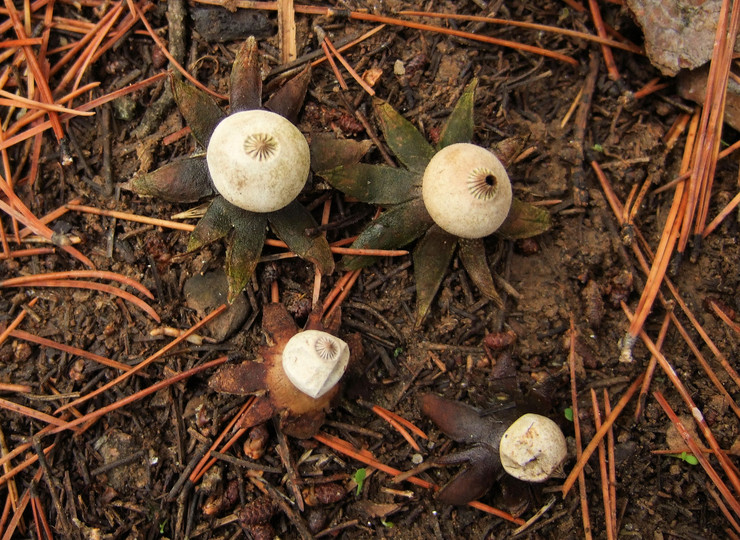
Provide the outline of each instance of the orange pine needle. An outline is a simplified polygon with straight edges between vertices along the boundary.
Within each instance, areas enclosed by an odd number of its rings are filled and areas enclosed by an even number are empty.
[[[428,12],[408,10],[398,12],[398,15],[409,16],[415,16],[477,22],[482,22],[529,29],[577,38],[607,46],[621,49],[638,54],[644,54],[643,49],[631,43],[618,41],[613,40],[600,35],[594,35],[583,32],[541,24],[482,16]]]
[[[0,398],[0,408],[20,414],[55,426],[62,426],[66,424],[64,420],[16,403]]]
[[[570,345],[568,362],[570,374],[571,405],[573,413],[573,419],[575,439],[576,453],[579,463],[583,456],[579,410],[577,396],[577,392],[575,358],[575,342],[576,334],[573,317],[571,315],[570,324]],[[587,498],[585,475],[582,470],[578,473],[579,489],[579,496],[581,508],[584,536],[588,539],[592,538],[591,526]]]
[[[356,451],[350,444],[343,440],[326,433],[320,433],[314,436],[315,440],[339,452],[368,465],[384,472],[392,476],[398,476],[402,472],[376,460],[369,451],[365,450]],[[524,520],[515,517],[510,514],[476,501],[467,504],[472,507],[479,509],[507,520],[518,525],[524,525]],[[418,486],[429,489],[438,489],[438,486],[413,476],[405,479],[409,482]]]
[[[601,44],[602,54],[609,74],[609,78],[614,81],[621,79],[621,75],[619,73],[614,60],[613,54],[609,46],[605,44]],[[597,33],[602,38],[606,38],[606,32],[603,19],[602,17],[596,0],[588,0],[588,4]]]
[[[740,334],[740,325],[736,323],[713,301],[709,301],[709,305],[716,315],[732,330],[736,333]]]
[[[116,287],[100,283],[82,280],[47,279],[35,281],[32,285],[34,287],[54,287],[73,288],[95,290],[103,292],[119,297],[130,302],[146,313],[157,322],[161,322],[160,317],[152,307],[142,300],[134,295]],[[22,287],[26,285],[7,285],[0,283],[0,287]]]
[[[0,89],[0,95],[5,99],[0,99],[0,105],[21,108],[33,108],[45,111],[52,111],[60,113],[67,113],[73,116],[92,116],[96,113],[85,111],[79,111],[62,106],[55,103],[44,103],[13,94],[4,90]]]
[[[726,454],[720,447],[708,426],[701,411],[696,405],[693,399],[688,391],[681,381],[673,368],[664,356],[657,348],[647,335],[643,329],[639,334],[643,342],[651,353],[656,356],[659,364],[674,386],[681,396],[684,402],[689,408],[696,423],[712,449],[714,450],[721,465],[725,473],[730,480],[735,490],[740,491],[740,480],[734,472],[734,466]],[[621,307],[629,319],[633,317],[623,302]],[[618,404],[615,411],[619,408]]]
[[[734,209],[740,205],[740,191],[735,196],[706,227],[701,233],[703,238],[705,238],[714,231],[725,218],[732,213]]]
[[[602,425],[584,450],[582,455],[578,460],[566,479],[560,491],[564,497],[569,492],[581,472],[597,447],[617,418],[640,386],[640,385],[645,374],[641,374],[629,387],[610,414],[608,414]]]
[[[428,441],[428,437],[424,431],[408,420],[392,411],[388,410],[376,405],[376,407],[383,409],[383,411],[404,426],[413,432],[418,436]]]
[[[221,442],[233,428],[253,404],[256,399],[255,396],[251,396],[244,404],[239,411],[222,431],[212,444],[210,448],[204,455],[189,476],[189,480],[194,484],[210,466],[211,461],[215,463],[215,459],[211,459],[211,454],[221,443]]]
[[[375,92],[372,87],[369,86],[335,47],[328,37],[324,37],[324,42],[331,51],[332,53],[340,62],[355,80],[370,96],[374,96]]]
[[[412,448],[418,452],[422,452],[418,444],[403,426],[394,418],[388,413],[391,412],[374,404],[370,409],[376,414],[385,420],[394,427],[409,444]]]
[[[394,18],[359,12],[351,12],[349,16],[352,19],[380,23],[443,34],[472,40],[513,49],[527,52],[561,61],[576,66],[580,65],[578,61],[566,55],[538,47],[511,41],[485,36],[475,34],[467,32],[407,21]]]
[[[106,366],[124,371],[128,371],[133,368],[128,365],[84,350],[76,347],[60,343],[20,330],[11,330],[10,335],[16,338],[31,342],[47,347],[65,352],[71,355],[82,357]]]
[[[133,279],[118,273],[109,271],[85,270],[77,270],[75,271],[51,272],[52,273],[30,275],[7,279],[0,281],[0,287],[4,287],[26,285],[30,285],[36,282],[40,281],[73,278],[90,278],[109,279],[130,286],[143,294],[153,300],[154,298],[153,294],[139,282]]]
[[[57,409],[57,413],[69,408],[83,403],[125,380],[142,370],[156,360],[160,358],[169,351],[185,340],[189,336],[194,333],[225,310],[227,306],[224,304],[209,314],[168,344],[129,370],[97,389]]]
[[[16,317],[8,326],[7,328],[0,333],[0,345],[2,345],[10,334],[17,328],[26,316],[27,312],[26,310],[22,310]],[[38,301],[38,297],[34,297],[29,303],[29,307],[33,307],[36,303]]]
[[[182,75],[197,87],[214,97],[223,100],[228,100],[228,96],[223,95],[216,92],[203,85],[194,77],[171,55],[166,46],[156,34],[144,15],[132,0],[127,0],[130,11],[139,18],[146,28],[149,35],[172,65],[175,66]]]
[[[692,452],[716,486],[726,501],[734,511],[736,515],[740,516],[740,502],[733,494],[725,484],[711,465],[699,446],[691,435],[683,425],[678,417],[663,396],[659,391],[654,391],[653,395],[656,399],[679,433],[692,451]]]
[[[611,496],[609,488],[609,481],[607,467],[606,448],[603,440],[598,443],[599,467],[605,516],[605,527],[608,540],[612,540],[615,538],[614,531],[614,524],[612,523],[611,508]],[[601,427],[601,414],[595,389],[591,388],[590,390],[592,401],[592,407],[594,418],[594,423],[597,430]]]

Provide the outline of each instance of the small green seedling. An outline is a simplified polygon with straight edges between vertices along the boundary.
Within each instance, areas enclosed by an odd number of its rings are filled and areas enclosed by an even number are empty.
[[[382,520],[384,519],[381,519],[381,523],[384,527],[389,528],[395,527],[394,526],[393,522]]]
[[[592,148],[595,151],[601,153],[603,153],[604,150],[602,145],[598,143],[595,143]]]
[[[398,347],[396,348],[395,348],[393,353],[394,357],[394,359],[396,359],[403,353],[403,349],[402,347]]]
[[[360,494],[366,478],[367,472],[365,468],[360,468],[354,473],[353,479],[357,485],[356,492],[357,497]]]
[[[567,420],[571,422],[573,421],[574,416],[573,409],[569,407],[564,410],[564,415]]]
[[[691,465],[697,465],[699,462],[697,458],[692,454],[685,452],[678,454],[669,454],[669,456],[678,458],[682,460]]]

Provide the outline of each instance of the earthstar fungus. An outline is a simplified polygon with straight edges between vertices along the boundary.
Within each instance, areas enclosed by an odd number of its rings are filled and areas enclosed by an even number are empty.
[[[311,314],[304,330],[299,329],[283,305],[278,302],[263,306],[263,329],[267,343],[259,352],[256,358],[237,365],[222,366],[209,381],[210,388],[219,392],[245,396],[254,395],[256,399],[242,419],[239,427],[246,428],[261,424],[274,416],[278,417],[282,431],[288,435],[300,438],[308,438],[316,434],[323,423],[326,412],[341,388],[340,380],[347,369],[350,358],[349,346],[333,334],[339,328],[339,321],[335,318],[326,329],[320,321],[320,313],[315,312]]]
[[[296,199],[308,177],[309,152],[305,138],[293,124],[304,101],[310,76],[307,69],[285,83],[262,107],[262,84],[259,53],[256,40],[250,36],[238,51],[231,71],[230,114],[226,115],[210,95],[172,76],[173,93],[178,106],[200,148],[207,149],[168,164],[150,173],[134,178],[124,185],[141,195],[157,197],[172,202],[191,203],[216,194],[192,233],[187,248],[192,251],[222,238],[227,238],[226,271],[229,282],[229,301],[233,300],[249,281],[262,252],[268,226],[294,253],[313,263],[325,274],[333,272],[334,262],[328,243],[322,235],[310,236],[305,232],[318,226],[313,217]]]
[[[468,444],[467,448],[455,453],[437,458],[433,464],[443,466],[464,464],[465,468],[437,492],[436,497],[443,503],[457,505],[465,504],[482,496],[503,476],[504,471],[518,479],[528,482],[542,482],[560,473],[562,464],[567,456],[565,437],[555,422],[541,415],[529,413],[523,414],[516,408],[511,408],[487,415],[464,403],[443,398],[434,394],[425,394],[421,399],[421,409],[444,433],[457,442]]]
[[[550,227],[549,215],[546,211],[512,198],[508,175],[498,158],[487,150],[469,143],[473,137],[473,103],[477,80],[473,80],[465,89],[443,128],[436,148],[429,144],[421,133],[387,103],[379,100],[375,102],[375,110],[385,141],[403,167],[359,163],[362,153],[352,154],[353,141],[339,140],[332,141],[316,140],[311,144],[315,172],[340,191],[361,201],[387,208],[380,216],[362,231],[352,248],[399,249],[419,239],[413,252],[414,272],[417,296],[416,324],[420,324],[428,312],[456,249],[466,270],[483,295],[500,304],[486,256],[483,238],[494,232],[506,238],[526,238],[543,232]],[[358,269],[372,264],[376,258],[364,256],[347,256],[341,264],[348,269]],[[352,158],[339,163],[326,157],[341,153]]]

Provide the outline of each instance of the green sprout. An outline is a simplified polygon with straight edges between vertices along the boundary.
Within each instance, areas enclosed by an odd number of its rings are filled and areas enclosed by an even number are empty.
[[[697,458],[692,454],[685,451],[679,454],[669,454],[670,457],[678,458],[682,460],[691,465],[697,465],[699,462]]]
[[[367,470],[364,468],[359,468],[353,476],[353,479],[357,485],[356,492],[356,496],[360,494],[364,484],[367,474]]]
[[[573,421],[574,417],[573,408],[569,407],[564,410],[564,415],[567,420],[571,422]]]

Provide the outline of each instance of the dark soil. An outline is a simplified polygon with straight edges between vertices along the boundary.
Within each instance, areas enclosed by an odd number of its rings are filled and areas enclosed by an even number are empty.
[[[487,148],[508,137],[525,137],[530,151],[509,168],[518,198],[544,204],[552,213],[553,229],[528,241],[487,240],[489,261],[507,290],[503,311],[481,297],[456,259],[422,328],[413,329],[414,279],[410,256],[384,259],[363,272],[343,306],[342,336],[359,333],[364,349],[362,384],[348,384],[347,395],[328,416],[324,430],[372,452],[378,460],[404,472],[418,465],[417,452],[388,424],[363,405],[376,403],[410,420],[430,435],[420,442],[424,459],[446,455],[460,448],[419,413],[418,397],[429,390],[486,410],[503,399],[500,365],[513,361],[515,395],[547,380],[553,390],[547,412],[561,424],[572,446],[565,473],[575,464],[574,429],[563,413],[571,404],[568,359],[571,321],[576,329],[577,384],[584,447],[595,433],[589,389],[608,390],[612,407],[648,364],[651,355],[639,341],[631,364],[619,362],[618,340],[629,326],[619,301],[634,310],[646,280],[588,163],[599,161],[622,203],[650,172],[657,187],[676,177],[685,138],[668,151],[663,138],[679,114],[694,107],[676,96],[673,86],[639,100],[626,100],[624,90],[637,90],[658,74],[645,58],[618,50],[615,54],[623,83],[610,81],[601,62],[580,152],[575,114],[563,127],[561,123],[590,73],[589,55],[601,56],[597,46],[546,33],[460,22],[455,27],[560,51],[580,61],[578,67],[512,50],[415,30],[388,27],[345,54],[358,71],[383,69],[374,90],[432,138],[447,117],[465,85],[474,75],[480,79],[475,105],[475,142]],[[35,480],[36,464],[14,477],[16,489],[37,495],[58,538],[233,538],[248,534],[229,516],[265,503],[243,468],[222,460],[196,485],[177,485],[189,465],[220,434],[245,400],[212,392],[207,386],[210,370],[108,414],[79,434],[64,432],[42,440],[54,481]],[[89,205],[166,219],[189,208],[106,188],[106,174],[115,185],[196,149],[191,136],[164,145],[163,139],[185,125],[161,81],[68,124],[74,164],[60,168],[58,148],[47,138],[39,178],[32,189],[20,185],[18,192],[38,217],[77,197]],[[299,484],[334,480],[343,490],[337,500],[288,515],[278,507],[269,521],[280,538],[299,538],[296,519],[306,521],[314,533],[337,526],[339,538],[507,538],[517,526],[473,508],[442,505],[432,492],[407,483],[393,484],[389,475],[372,469],[358,494],[350,480],[363,465],[315,441],[287,439]],[[702,468],[654,451],[670,448],[666,438],[670,421],[651,395],[641,420],[634,422],[634,398],[614,426],[619,536],[642,538],[724,538],[729,525],[709,492],[716,490]],[[192,275],[224,267],[222,243],[186,255],[187,233],[71,211],[52,223],[55,230],[81,236],[79,248],[100,268],[136,278],[156,294],[153,305],[165,326],[186,330],[199,319],[184,303],[183,284]],[[103,293],[62,288],[0,289],[0,321],[7,325],[31,297],[39,297],[20,329],[134,366],[171,340],[149,335],[158,325],[136,308]],[[225,342],[181,345],[135,377],[81,405],[79,414],[98,409],[174,374],[226,354],[249,360],[263,341],[258,307],[270,299],[270,282],[277,276],[281,297],[301,325],[306,320],[305,300],[312,295],[314,268],[297,258],[259,265],[250,292],[256,309],[236,335]],[[702,304],[715,297],[733,310],[740,310],[738,220],[736,212],[702,243],[695,260],[676,261],[669,276],[705,330],[731,362],[738,355],[738,336]],[[68,354],[10,337],[0,348],[0,381],[31,386],[30,394],[8,393],[2,397],[52,415],[56,407],[111,381],[119,372]],[[555,494],[555,504],[522,536],[534,538],[567,538],[584,536],[577,486],[563,499],[558,479],[517,491],[494,486],[482,501],[528,519]],[[315,69],[299,127],[306,133],[328,132],[360,140],[369,137],[347,106],[357,107],[375,127],[370,98],[348,77],[350,90],[341,95],[333,72],[324,63]],[[739,423],[672,324],[662,348],[724,449],[735,449]],[[97,62],[87,79],[101,81],[100,94],[162,71],[164,62],[149,38],[134,32]],[[185,65],[206,85],[225,94],[233,53],[246,35],[243,22],[228,42],[206,41],[187,17],[179,29],[184,39]],[[497,15],[576,29],[591,28],[590,17],[545,0],[534,7],[523,1],[501,5]],[[297,15],[299,55],[317,47],[311,28],[319,22],[334,41],[370,30],[370,24]],[[648,195],[633,221],[655,249],[674,191]],[[0,262],[0,274],[7,277],[80,268],[71,257],[62,253]],[[257,462],[270,470],[262,476],[291,504],[292,496],[272,423],[266,452]],[[594,456],[584,470],[593,536],[606,538],[598,461]],[[738,163],[731,157],[719,163],[709,215],[713,217],[737,191]],[[8,449],[14,449],[44,425],[2,409],[0,423]],[[250,12],[261,30],[260,45],[270,70],[278,66],[275,13]],[[605,20],[639,44],[641,34],[619,5],[603,4]],[[677,315],[733,397],[738,391],[678,307]],[[691,414],[659,367],[650,389],[661,391],[679,415]],[[372,209],[335,196],[331,221]],[[484,349],[484,336],[513,329],[517,342],[502,349]],[[437,2],[423,6],[433,11],[480,13],[475,3]],[[644,330],[655,341],[666,310],[658,300]],[[234,503],[207,517],[207,500],[230,489]],[[442,486],[458,471],[457,466],[423,472],[419,476]],[[166,27],[166,3],[157,3],[146,16],[157,29]],[[329,231],[330,241],[358,233],[363,222]],[[37,537],[28,509],[15,537]],[[324,188],[318,180],[301,198],[309,206]],[[574,205],[574,180],[584,184],[585,205]],[[383,13],[420,6],[386,1]],[[207,38],[224,35],[233,23],[229,16],[214,24],[228,25]],[[322,293],[328,292],[341,273],[324,278]],[[69,17],[74,8],[59,4],[54,12]],[[12,147],[10,161],[18,162],[24,149]],[[380,164],[380,154],[374,149],[365,160]],[[244,459],[241,440],[230,453]],[[405,65],[405,75],[394,75],[395,62]],[[102,146],[110,138],[110,165]],[[728,131],[723,141],[733,143],[738,134]],[[200,13],[204,5],[190,5],[189,13]],[[93,21],[91,7],[80,12]],[[134,81],[124,79],[138,68]]]

